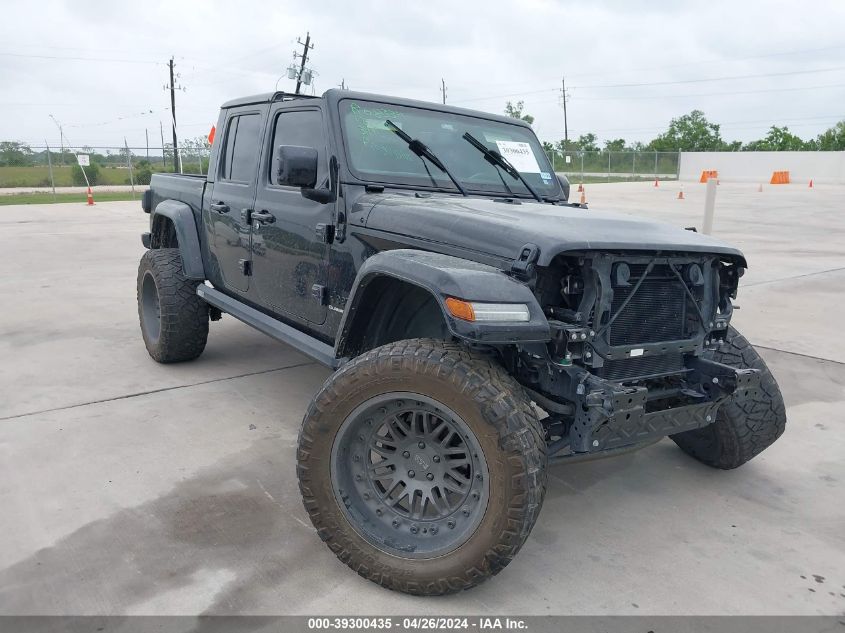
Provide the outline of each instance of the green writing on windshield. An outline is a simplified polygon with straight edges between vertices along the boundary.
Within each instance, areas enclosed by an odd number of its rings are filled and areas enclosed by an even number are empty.
[[[393,134],[385,126],[385,120],[390,119],[397,119],[402,116],[400,112],[386,107],[365,107],[354,101],[350,106],[349,111],[353,118],[355,128],[362,144],[367,146],[372,150],[399,160],[409,160],[413,158],[406,149],[397,143]]]

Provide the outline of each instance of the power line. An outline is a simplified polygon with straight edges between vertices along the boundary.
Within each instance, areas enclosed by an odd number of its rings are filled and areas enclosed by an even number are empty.
[[[642,100],[683,98],[694,98],[710,96],[727,96],[779,92],[802,91],[835,88],[845,88],[845,84],[826,84],[824,85],[808,86],[792,88],[778,88],[741,91],[714,92],[708,93],[688,93],[672,95],[642,95],[611,97],[585,97],[579,98],[579,101],[619,101]],[[536,101],[535,104],[550,103],[550,101]]]
[[[170,108],[163,108],[165,109],[155,111],[151,109],[135,114],[120,116],[110,120],[93,123],[79,124],[68,126],[67,127],[79,128],[98,127],[107,125],[121,121],[160,113],[167,111]]]
[[[115,58],[85,57],[37,55],[5,52],[0,52],[0,55],[14,57],[22,58],[45,59],[67,61],[97,61],[117,63],[152,64],[158,65],[160,62],[149,60],[138,60]]]
[[[636,83],[594,85],[588,84],[580,86],[573,86],[573,88],[578,89],[586,88],[593,89],[640,87],[666,85],[672,85],[694,83],[700,83],[718,81],[772,77],[831,72],[845,70],[845,66],[827,68],[773,73],[728,76],[682,80]]]
[[[795,56],[807,53],[845,49],[845,46],[840,45],[817,48],[804,49],[757,54],[733,58],[712,59],[656,66],[609,71],[588,71],[571,75],[570,78],[592,78],[619,75],[629,75],[637,73],[705,65],[712,66],[718,64],[728,64],[755,59],[785,56]],[[490,88],[541,83],[549,83],[556,80],[556,78],[547,77],[520,81],[509,81],[505,83],[494,84],[486,83],[482,84],[466,82],[462,85],[472,85]]]
[[[845,70],[845,66],[828,68],[761,74],[728,76],[712,78],[704,78],[685,80],[620,84],[592,85],[572,86],[572,89],[616,88],[639,87],[644,87],[720,81],[739,79],[746,79],[831,72]],[[478,101],[482,101],[527,95],[556,92],[560,89],[541,89],[530,91],[514,92],[483,97],[476,97],[459,100],[455,103],[462,103]],[[578,97],[579,100],[599,100],[598,98]],[[740,94],[735,91],[729,94]],[[662,96],[652,98],[663,98]]]
[[[629,69],[618,71],[587,73],[573,76],[578,77],[585,77],[608,76],[641,72],[651,72],[657,70],[661,70],[677,68],[685,68],[692,66],[708,65],[728,63],[732,63],[754,59],[785,56],[794,56],[814,52],[845,49],[845,46],[839,45],[826,47],[758,54],[733,58],[713,59],[642,68]]]

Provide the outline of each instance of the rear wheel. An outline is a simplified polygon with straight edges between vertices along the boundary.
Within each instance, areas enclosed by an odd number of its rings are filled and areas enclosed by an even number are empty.
[[[725,469],[737,468],[751,459],[777,440],[784,431],[786,422],[785,406],[778,385],[766,364],[753,347],[737,330],[731,327],[728,332],[725,343],[712,359],[739,369],[757,368],[761,373],[760,388],[751,393],[735,396],[719,408],[716,421],[706,427],[670,436],[682,450],[703,463],[716,468]]]
[[[148,352],[154,360],[164,363],[192,360],[201,354],[207,342],[209,314],[208,305],[197,296],[196,289],[200,282],[186,278],[183,272],[181,256],[178,249],[156,249],[146,251],[140,262],[137,281],[137,295],[139,319],[143,338]]]
[[[460,346],[433,340],[418,339],[386,345],[364,354],[330,377],[307,411],[299,438],[298,473],[305,507],[319,534],[337,556],[364,577],[399,592],[430,595],[449,593],[473,586],[504,569],[523,544],[539,514],[545,490],[545,447],[540,424],[521,387],[495,364],[471,354]]]

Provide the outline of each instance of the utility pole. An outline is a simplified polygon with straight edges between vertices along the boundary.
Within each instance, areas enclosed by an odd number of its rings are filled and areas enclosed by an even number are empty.
[[[149,142],[148,129],[145,128],[146,148],[146,159],[149,163]]]
[[[163,167],[166,168],[166,158],[164,145],[163,134],[163,126],[161,120],[160,122],[160,127],[161,143],[162,155],[163,163]]]
[[[568,148],[568,132],[567,109],[567,104],[568,96],[566,92],[565,85],[565,78],[562,77],[562,90],[561,94],[562,98],[562,103],[564,115],[565,137],[565,147]]]
[[[54,116],[51,113],[49,116],[57,126],[60,132],[60,163],[63,167],[64,163],[64,153],[63,134],[63,130],[62,126]]]
[[[50,178],[51,182],[52,191],[54,202],[56,199],[56,195],[54,177],[52,166],[51,155],[51,151],[46,139],[45,140],[45,145],[47,149],[47,157],[49,173]]]
[[[445,79],[442,78],[441,81],[442,103],[446,105],[446,98],[447,92],[445,83]]]
[[[131,153],[129,149],[128,144],[125,136],[124,138],[125,149],[126,153],[127,167],[129,171],[132,196],[133,200],[134,200],[135,191],[134,186],[134,177],[131,160]]]
[[[299,94],[308,53],[309,49],[313,49],[313,45],[310,45],[310,32],[307,32],[306,39],[303,45],[303,52],[301,56],[302,59],[299,71],[297,75],[297,81],[295,89],[295,94]],[[298,43],[302,43],[297,39]]]
[[[345,79],[342,79],[341,83],[338,87],[342,90],[346,90]]]
[[[172,132],[173,144],[174,166],[174,172],[179,168],[178,149],[178,144],[176,126],[175,103],[175,92],[176,88],[174,78],[174,59],[172,56],[169,62],[169,70],[170,82],[169,86],[171,101]]]

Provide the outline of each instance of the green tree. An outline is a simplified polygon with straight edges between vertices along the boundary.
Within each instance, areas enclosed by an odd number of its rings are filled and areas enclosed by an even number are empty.
[[[33,162],[33,153],[30,147],[24,143],[8,141],[4,141],[0,143],[0,165],[5,166],[30,166]]]
[[[144,185],[149,185],[151,180],[152,173],[152,167],[149,161],[145,159],[142,159],[134,164],[134,176],[135,184]]]
[[[618,152],[624,151],[626,143],[624,139],[619,138],[619,139],[605,141],[605,151],[609,151]]]
[[[722,150],[724,143],[720,134],[720,125],[709,122],[702,111],[694,110],[688,114],[671,120],[668,130],[649,143],[647,149],[654,151],[693,151]]]
[[[815,142],[816,148],[823,151],[841,151],[845,150],[845,121],[841,121],[829,129],[818,136]]]
[[[595,152],[600,150],[597,144],[597,135],[593,133],[588,133],[579,136],[577,143],[578,149],[582,151],[586,151]]]
[[[535,120],[533,116],[529,114],[523,114],[524,105],[524,101],[518,101],[515,105],[508,101],[504,111],[507,116],[525,121],[529,124],[533,124],[534,120]]]
[[[571,140],[565,140],[559,140],[556,145],[556,149],[560,152],[564,153],[569,152],[574,152],[580,150],[580,147],[577,141]]]
[[[82,168],[76,163],[73,164],[71,170],[72,183],[77,186],[86,186],[86,180],[85,176],[87,175],[87,182],[92,186],[98,184],[100,172],[99,164],[91,162],[89,166],[85,167],[85,174],[83,174]]]
[[[807,149],[807,143],[797,136],[788,131],[788,127],[779,127],[772,125],[766,137],[746,144],[743,149],[747,151],[799,151]]]

